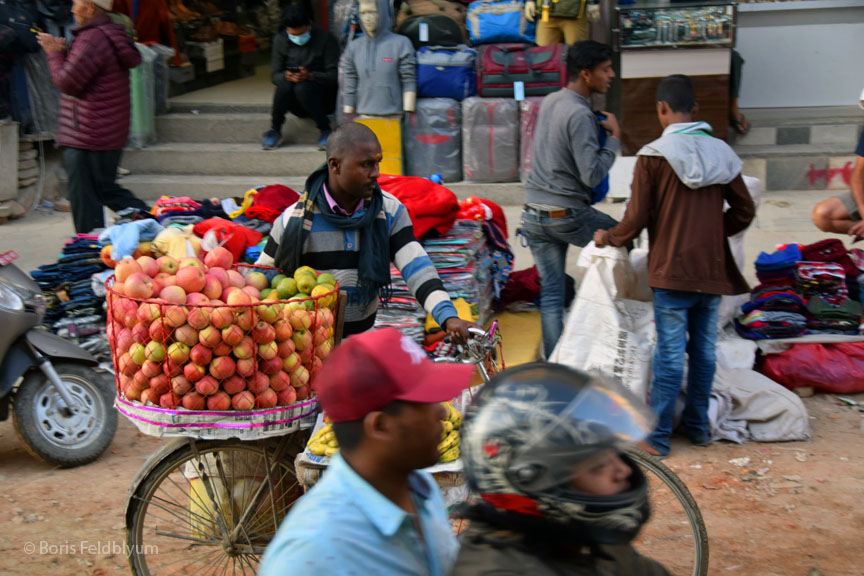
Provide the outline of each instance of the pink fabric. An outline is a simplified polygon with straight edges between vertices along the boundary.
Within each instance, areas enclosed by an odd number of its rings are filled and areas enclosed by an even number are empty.
[[[349,213],[340,206],[330,194],[325,183],[323,186],[323,190],[325,197],[325,199],[333,212],[347,216],[351,216],[359,209],[363,202],[358,202],[358,203],[353,212]]]
[[[129,69],[140,65],[141,57],[122,26],[115,24],[106,16],[90,23],[80,29],[68,52],[50,52],[48,58],[51,76],[61,93],[57,142],[59,146],[79,148],[89,150],[116,150],[124,148],[128,139],[130,119],[130,92]]]

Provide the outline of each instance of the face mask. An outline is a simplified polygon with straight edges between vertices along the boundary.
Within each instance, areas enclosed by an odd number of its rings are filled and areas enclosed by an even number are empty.
[[[299,46],[303,46],[310,40],[311,36],[311,32],[307,30],[304,34],[297,36],[289,34],[289,39],[295,44]]]

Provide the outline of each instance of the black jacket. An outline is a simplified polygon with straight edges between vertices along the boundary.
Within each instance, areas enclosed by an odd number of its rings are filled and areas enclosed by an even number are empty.
[[[336,89],[338,78],[339,47],[335,38],[328,32],[312,27],[310,40],[303,46],[295,45],[289,38],[286,30],[282,30],[273,38],[272,57],[272,67],[271,78],[273,83],[277,85],[284,81],[284,73],[290,67],[304,67],[314,75],[313,81],[327,88]]]
[[[660,564],[639,554],[630,544],[612,546],[602,545],[580,550],[578,544],[569,542],[565,546],[573,551],[566,556],[550,554],[552,546],[543,546],[542,542],[527,543],[521,534],[513,531],[502,531],[476,520],[472,520],[469,529],[460,538],[460,550],[452,576],[514,576],[518,575],[549,576],[670,576],[669,572]]]

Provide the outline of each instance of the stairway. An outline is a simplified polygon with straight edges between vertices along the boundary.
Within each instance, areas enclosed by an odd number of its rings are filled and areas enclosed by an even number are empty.
[[[172,103],[172,113],[155,118],[159,144],[138,150],[126,150],[122,165],[133,173],[121,182],[146,201],[152,201],[164,194],[189,196],[197,198],[242,196],[246,190],[261,185],[281,183],[301,192],[307,176],[325,160],[325,155],[314,146],[318,133],[313,123],[289,115],[283,128],[284,144],[277,150],[265,151],[260,148],[260,139],[269,126],[269,105],[258,103]],[[744,162],[744,173],[762,179],[768,190],[804,190],[847,189],[849,175],[854,164],[854,152],[864,120],[864,114],[856,107],[757,109],[743,110],[752,123],[751,131],[745,136],[733,137],[732,145]],[[446,184],[461,200],[471,195],[485,197],[504,205],[519,205],[525,200],[522,183],[484,184],[461,182]]]
[[[283,144],[278,150],[264,151],[260,145],[261,136],[269,127],[269,107],[258,104],[213,104],[207,105],[172,104],[171,113],[156,117],[158,144],[137,150],[125,150],[122,165],[133,174],[122,178],[121,183],[143,199],[152,202],[163,194],[198,198],[242,196],[249,188],[278,182],[301,192],[307,176],[325,161],[325,154],[316,148],[318,133],[313,122],[288,116],[282,130],[284,138]],[[461,200],[471,195],[483,196],[504,205],[520,205],[524,200],[524,189],[522,183],[484,184],[462,182],[446,184]]]
[[[848,179],[855,161],[855,150],[864,122],[864,113],[856,106],[843,107],[762,109],[746,109],[742,111],[751,122],[751,130],[746,136],[734,136],[732,143],[736,152],[744,161],[746,174],[760,178],[765,182],[767,190],[800,190],[849,189]]]

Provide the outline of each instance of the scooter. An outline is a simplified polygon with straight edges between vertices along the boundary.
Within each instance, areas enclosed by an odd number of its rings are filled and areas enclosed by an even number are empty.
[[[16,431],[30,454],[60,467],[73,467],[89,463],[97,459],[110,445],[117,428],[117,413],[113,406],[115,392],[112,378],[108,372],[99,368],[97,359],[84,349],[40,327],[46,308],[46,301],[35,281],[12,263],[18,257],[13,251],[0,255],[0,379],[0,420],[8,420],[11,410]]]

